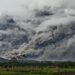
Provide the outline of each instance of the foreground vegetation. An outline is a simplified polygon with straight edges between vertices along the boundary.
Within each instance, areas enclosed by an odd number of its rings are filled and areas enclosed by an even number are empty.
[[[9,61],[7,62],[0,62],[0,75],[65,75],[62,73],[74,73],[74,75],[75,75],[75,62],[31,62],[33,63],[28,62],[16,61]]]

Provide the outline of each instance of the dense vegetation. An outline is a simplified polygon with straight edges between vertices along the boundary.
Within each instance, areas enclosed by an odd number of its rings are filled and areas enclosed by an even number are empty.
[[[28,67],[32,66],[36,67],[34,66],[43,67],[53,67],[66,68],[75,68],[75,62],[69,62],[71,61],[66,62],[58,61],[59,62],[52,61],[54,62],[50,61],[52,62],[48,61],[43,62],[33,61],[34,62],[26,61],[28,62],[20,61],[8,61],[4,62],[0,62],[0,67],[6,67],[4,68],[11,67],[15,67],[13,66],[18,67]]]
[[[47,62],[49,61],[44,62],[40,62],[34,61],[36,62],[30,62],[16,61],[8,61],[6,62],[0,62],[0,75],[18,75],[16,74],[21,75],[31,75],[35,74],[42,75],[46,74],[47,75],[63,75],[63,73],[75,73],[75,62]]]

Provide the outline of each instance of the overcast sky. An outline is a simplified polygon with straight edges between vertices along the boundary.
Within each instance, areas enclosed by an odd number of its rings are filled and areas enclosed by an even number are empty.
[[[55,1],[51,0],[0,0],[0,13],[7,13],[5,12],[10,13],[18,13],[16,12],[20,13],[18,12],[24,12],[26,7],[28,10],[28,8],[31,9],[33,9],[37,7],[38,8],[42,7],[44,5],[49,5],[47,4],[52,5],[56,5],[54,4],[58,5],[56,4],[58,0],[53,0]],[[62,0],[60,0],[60,1],[61,1]]]
[[[14,14],[15,13],[16,14],[24,12],[23,13],[26,11],[27,11],[27,9],[31,10],[35,8],[40,8],[46,5],[54,7],[61,7],[59,6],[64,7],[70,7],[75,8],[75,0],[0,0],[0,13],[9,13]]]

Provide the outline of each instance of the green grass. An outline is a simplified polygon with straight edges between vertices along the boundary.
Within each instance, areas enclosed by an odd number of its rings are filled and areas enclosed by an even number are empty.
[[[0,62],[0,75],[61,75],[61,73],[75,73],[75,62],[46,62],[44,63],[45,62],[36,63],[38,62],[34,63],[28,63],[18,62],[12,61],[14,62]]]
[[[34,74],[39,75],[37,74],[41,75],[45,75],[43,74],[50,75],[56,75],[61,73],[72,72],[70,73],[75,72],[75,68],[59,68],[55,67],[57,68],[44,67],[43,68],[41,67],[16,67],[10,68],[12,67],[8,68],[0,68],[0,75],[27,75],[25,74],[30,75],[36,75]]]

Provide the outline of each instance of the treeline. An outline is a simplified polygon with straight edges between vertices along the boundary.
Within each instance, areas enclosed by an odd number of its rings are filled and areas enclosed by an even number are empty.
[[[62,61],[64,62],[58,61],[59,62],[53,61],[48,61],[42,62],[44,61],[40,62],[36,61],[32,62],[28,61],[29,62],[17,61],[8,61],[4,62],[0,62],[0,67],[6,67],[4,68],[9,67],[31,67],[29,66],[37,67],[35,66],[42,67],[53,67],[66,68],[75,68],[75,62],[72,62],[68,61],[66,62]]]

